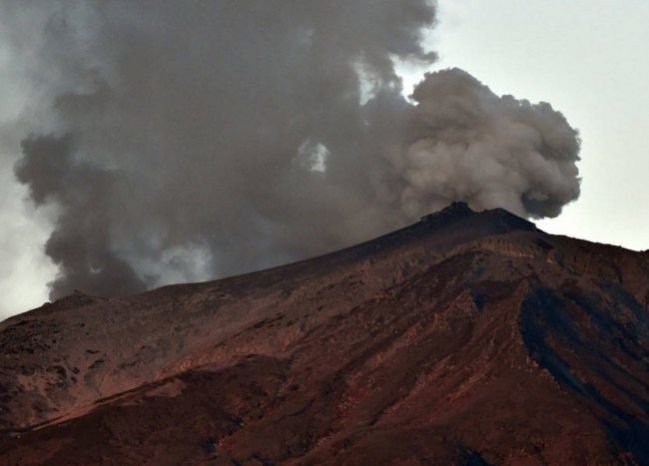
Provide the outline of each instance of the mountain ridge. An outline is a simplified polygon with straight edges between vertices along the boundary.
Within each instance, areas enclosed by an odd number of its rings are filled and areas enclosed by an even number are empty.
[[[15,464],[426,464],[649,464],[649,318],[649,257],[645,254],[544,233],[529,222],[501,209],[477,213],[459,203],[408,227],[340,251],[288,265],[211,282],[169,286],[131,297],[101,298],[76,294],[0,323],[0,425],[5,437],[0,444],[0,462]]]

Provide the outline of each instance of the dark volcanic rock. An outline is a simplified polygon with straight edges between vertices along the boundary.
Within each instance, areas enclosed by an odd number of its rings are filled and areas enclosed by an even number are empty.
[[[0,429],[0,464],[90,465],[95,464],[135,465],[426,464],[488,465],[649,464],[649,255],[545,234],[526,221],[501,210],[473,213],[465,205],[455,205],[410,227],[343,251],[287,266],[213,282],[172,286],[124,299],[102,299],[78,294],[0,323]]]

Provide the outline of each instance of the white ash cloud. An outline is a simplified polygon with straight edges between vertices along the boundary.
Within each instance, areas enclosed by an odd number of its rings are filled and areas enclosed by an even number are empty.
[[[59,214],[45,249],[61,272],[52,285],[52,298],[67,294],[75,288],[102,295],[127,294],[171,281],[190,280],[234,274],[321,253],[382,234],[459,199],[479,208],[503,207],[528,217],[555,216],[580,193],[576,168],[580,140],[563,116],[548,106],[498,96],[460,69],[429,74],[414,90],[413,102],[404,99],[394,60],[432,64],[436,56],[423,48],[422,37],[435,21],[435,4],[422,0],[292,1],[288,0],[183,2],[161,1],[60,1],[3,3],[2,32],[24,64],[24,75],[34,97],[21,117],[32,132],[24,137],[16,174],[37,205],[56,205]]]

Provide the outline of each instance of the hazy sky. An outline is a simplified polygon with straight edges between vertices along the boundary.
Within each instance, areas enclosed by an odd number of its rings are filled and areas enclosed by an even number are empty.
[[[458,66],[473,74],[498,94],[509,94],[535,102],[547,101],[564,113],[572,125],[579,128],[583,142],[580,169],[583,180],[581,198],[566,208],[559,218],[538,222],[547,231],[643,250],[649,248],[649,187],[646,179],[649,172],[649,29],[649,2],[645,0],[575,0],[568,2],[557,0],[440,0],[440,23],[430,38],[431,48],[439,52],[440,58],[434,69]],[[13,179],[12,167],[18,155],[16,149],[26,129],[14,127],[12,121],[25,103],[35,96],[26,96],[14,65],[17,59],[0,43],[0,161],[0,318],[37,306],[47,300],[47,284],[57,271],[41,251],[49,232],[48,211],[41,209],[36,216],[28,204],[21,202],[27,191]],[[406,85],[410,87],[421,78],[421,70],[404,69]]]

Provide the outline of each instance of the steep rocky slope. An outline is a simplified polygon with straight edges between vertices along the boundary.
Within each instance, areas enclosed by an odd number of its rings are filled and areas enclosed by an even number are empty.
[[[274,269],[207,283],[171,286],[128,298],[103,299],[77,294],[0,323],[0,464],[123,465],[420,464],[496,465],[649,464],[649,255],[547,234],[501,209],[477,213],[458,203],[403,230],[333,254]]]

